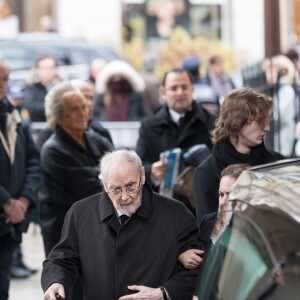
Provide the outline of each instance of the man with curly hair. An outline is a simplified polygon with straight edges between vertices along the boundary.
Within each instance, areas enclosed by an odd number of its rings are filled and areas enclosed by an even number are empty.
[[[269,123],[269,119],[273,109],[273,99],[250,88],[240,88],[232,91],[225,99],[221,107],[219,119],[217,119],[215,128],[212,132],[212,143],[214,144],[212,154],[204,161],[200,164],[196,170],[194,178],[194,192],[197,218],[199,223],[205,214],[211,213],[217,211],[218,205],[218,190],[221,171],[231,164],[247,163],[251,166],[272,162],[284,158],[284,156],[276,152],[266,149],[264,142],[265,137],[270,128]]]

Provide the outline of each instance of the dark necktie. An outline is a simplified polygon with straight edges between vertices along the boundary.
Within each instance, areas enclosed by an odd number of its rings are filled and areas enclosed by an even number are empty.
[[[123,215],[120,216],[121,224],[122,226],[129,218],[129,216],[123,214]]]
[[[185,123],[185,117],[183,116],[179,118],[179,127],[182,128],[184,127]]]

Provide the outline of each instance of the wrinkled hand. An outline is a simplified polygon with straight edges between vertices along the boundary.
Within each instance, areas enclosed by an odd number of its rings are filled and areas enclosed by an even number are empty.
[[[23,221],[24,220],[27,209],[21,201],[16,199],[11,198],[3,207],[4,211],[6,215],[6,222],[8,223],[17,224]]]
[[[204,254],[204,252],[203,250],[195,249],[190,249],[180,254],[178,258],[179,262],[187,269],[194,269],[200,266],[203,261],[203,258],[200,256]]]
[[[25,210],[25,212],[27,212],[29,205],[29,200],[26,198],[22,196],[17,199],[18,200],[22,203],[22,204]]]
[[[55,294],[59,294],[62,298],[63,299],[65,299],[65,293],[64,286],[62,284],[58,283],[54,283],[48,288],[44,295],[44,300],[56,300],[56,298]]]
[[[153,179],[160,181],[164,180],[165,174],[168,168],[168,164],[166,164],[161,161],[156,161],[158,162],[153,163],[151,167],[151,171]]]
[[[142,299],[157,300],[161,300],[163,299],[162,290],[161,292],[160,288],[152,288],[140,285],[131,285],[133,286],[128,286],[128,289],[133,291],[137,291],[137,293],[132,295],[128,295],[120,297],[119,300],[137,300]]]

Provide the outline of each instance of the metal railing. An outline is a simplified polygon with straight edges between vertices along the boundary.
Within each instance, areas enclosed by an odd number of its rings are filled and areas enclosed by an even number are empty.
[[[110,132],[115,148],[128,148],[133,149],[136,147],[136,143],[139,136],[139,132],[140,122],[100,122],[104,128],[105,127]],[[36,140],[39,132],[44,129],[48,126],[46,122],[33,122],[32,125],[34,139]]]

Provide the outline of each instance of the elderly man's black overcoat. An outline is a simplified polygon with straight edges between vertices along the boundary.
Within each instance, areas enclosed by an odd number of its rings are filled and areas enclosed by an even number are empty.
[[[83,279],[84,299],[88,300],[93,299],[112,300],[132,293],[126,286],[136,284],[156,288],[160,286],[165,286],[174,300],[184,300],[191,299],[194,291],[198,270],[178,269],[178,255],[187,249],[196,246],[198,229],[196,220],[183,204],[175,200],[168,199],[152,192],[149,186],[144,186],[141,206],[122,227],[118,221],[111,201],[105,192],[92,196],[73,205],[66,217],[61,240],[50,254],[44,264],[42,275],[42,286],[45,291],[53,282],[61,282],[66,288],[66,300],[76,274],[81,270]]]

